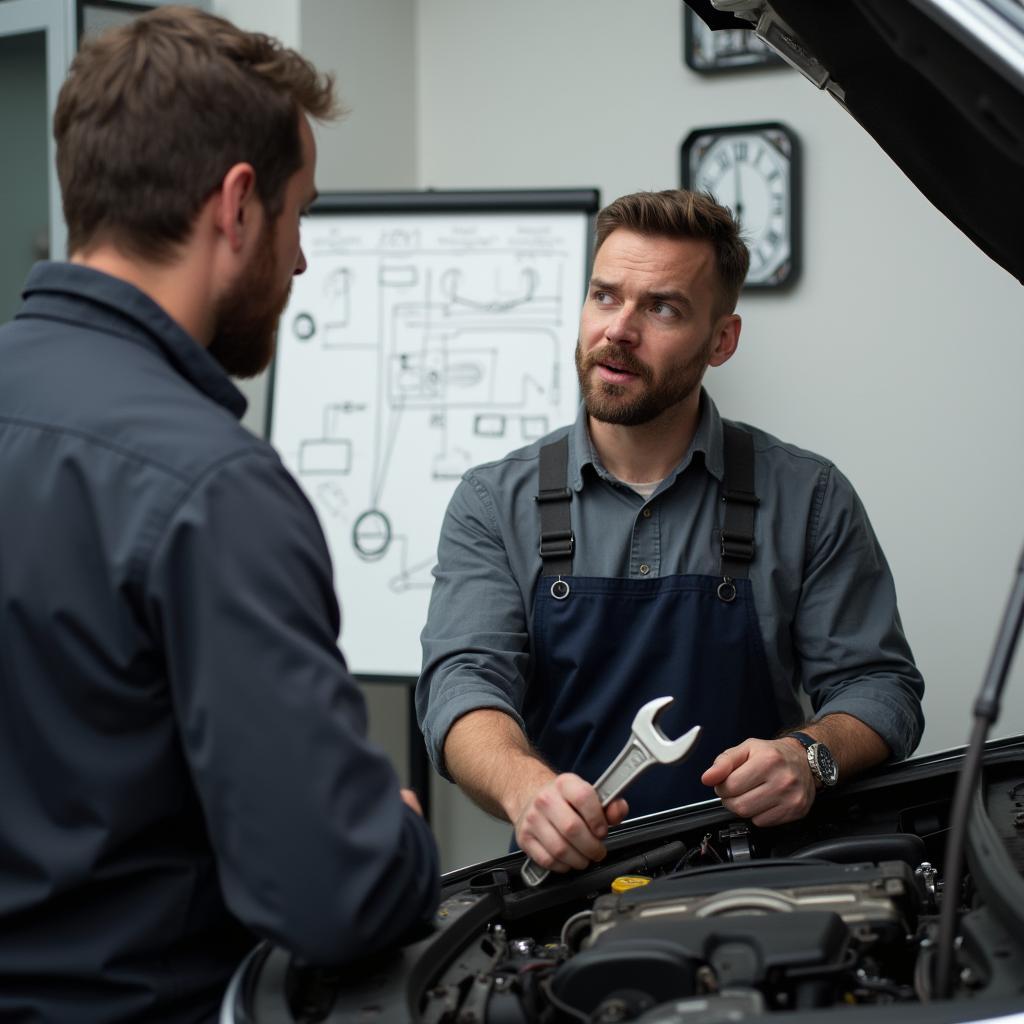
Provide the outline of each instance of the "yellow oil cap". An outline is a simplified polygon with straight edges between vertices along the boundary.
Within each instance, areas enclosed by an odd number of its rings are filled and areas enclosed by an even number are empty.
[[[612,891],[616,893],[622,893],[635,888],[644,886],[650,883],[652,879],[646,876],[634,875],[625,875],[615,878],[611,884]]]

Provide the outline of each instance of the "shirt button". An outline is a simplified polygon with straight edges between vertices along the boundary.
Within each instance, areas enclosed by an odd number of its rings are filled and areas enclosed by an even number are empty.
[[[639,566],[639,572],[643,575],[649,574],[650,570],[650,565],[644,563]]]
[[[642,511],[642,516],[649,519],[652,515],[652,511],[650,507],[645,507]]]

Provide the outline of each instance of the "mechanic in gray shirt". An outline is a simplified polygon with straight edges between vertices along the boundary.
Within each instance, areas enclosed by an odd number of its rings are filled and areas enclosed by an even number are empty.
[[[923,683],[900,625],[892,577],[856,492],[832,463],[751,427],[724,421],[701,384],[706,368],[724,364],[737,350],[741,319],[733,312],[750,260],[730,212],[703,195],[674,190],[621,197],[598,214],[593,272],[581,317],[576,360],[583,402],[576,424],[465,475],[451,500],[440,539],[416,699],[433,763],[487,810],[514,823],[517,843],[542,867],[564,872],[603,857],[606,832],[629,812],[636,815],[718,795],[732,812],[767,827],[803,816],[819,790],[889,758],[905,758],[921,739]],[[675,698],[659,722],[670,737],[697,723],[703,727],[699,745],[683,765],[653,768],[603,811],[591,785],[624,744],[635,711],[662,694]]]
[[[310,964],[336,965],[379,951],[430,927],[439,897],[438,857],[431,832],[382,751],[367,740],[364,702],[337,646],[339,617],[328,550],[312,508],[272,448],[238,423],[246,402],[227,374],[250,375],[266,366],[293,276],[305,269],[298,219],[314,197],[315,146],[307,118],[332,115],[333,85],[294,52],[194,8],[165,7],[84,44],[56,105],[55,134],[72,261],[35,266],[15,321],[0,328],[0,895],[0,1020],[194,1024],[215,1019],[231,973],[259,938],[273,940]]]

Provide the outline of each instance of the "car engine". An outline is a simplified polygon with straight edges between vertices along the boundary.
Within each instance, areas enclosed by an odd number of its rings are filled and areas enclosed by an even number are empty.
[[[912,965],[908,963],[908,939],[916,930],[923,897],[911,869],[904,862],[850,865],[794,861],[704,869],[638,886],[623,893],[600,897],[590,913],[589,932],[577,953],[557,970],[550,986],[558,1001],[594,1018],[613,1019],[631,1005],[640,1008],[682,999],[727,1000],[751,1007],[828,1007],[850,996],[864,998],[874,994],[910,998]],[[896,977],[881,976],[879,963],[891,964]]]
[[[429,995],[423,1021],[470,1020],[444,1008],[478,1003],[488,1009],[474,1019],[502,1024],[521,1021],[585,1021],[596,1024],[635,1020],[649,1024],[711,1019],[736,1020],[773,1011],[918,1000],[916,973],[934,905],[935,872],[926,861],[913,868],[905,859],[841,864],[813,856],[700,864],[720,856],[708,835],[692,852],[676,842],[650,852],[648,870],[672,854],[680,862],[659,873],[616,876],[609,891],[564,920],[558,936],[513,936],[506,925],[493,926],[473,952],[489,961],[472,972],[475,992],[455,993],[442,981]],[[892,836],[884,845],[923,853],[923,844]],[[464,956],[454,970],[465,979],[468,965]],[[744,834],[734,826],[728,835],[733,842]]]

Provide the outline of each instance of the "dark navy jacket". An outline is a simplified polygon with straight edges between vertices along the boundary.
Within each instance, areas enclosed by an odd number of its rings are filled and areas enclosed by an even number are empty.
[[[151,300],[129,285],[81,266],[40,263],[29,276],[22,310],[0,333],[0,1020],[197,1022],[212,1019],[231,971],[256,937],[269,937],[314,963],[336,963],[394,942],[432,915],[438,896],[437,855],[428,827],[399,800],[398,782],[384,755],[365,739],[365,707],[335,643],[340,625],[328,552],[314,512],[272,449],[237,423],[245,401],[214,360]]]

